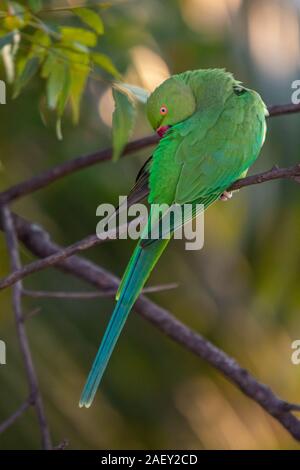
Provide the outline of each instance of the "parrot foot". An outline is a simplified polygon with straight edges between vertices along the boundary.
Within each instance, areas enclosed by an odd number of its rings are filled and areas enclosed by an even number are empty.
[[[231,199],[233,195],[233,192],[231,191],[225,191],[221,194],[220,199],[220,200],[225,201],[227,201]]]

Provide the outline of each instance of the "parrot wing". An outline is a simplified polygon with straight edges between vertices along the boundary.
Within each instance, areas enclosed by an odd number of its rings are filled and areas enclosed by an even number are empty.
[[[234,182],[256,159],[262,146],[265,127],[265,118],[253,109],[252,111],[242,106],[236,109],[231,102],[234,98],[229,98],[222,110],[217,109],[209,113],[199,112],[186,121],[172,127],[161,141],[153,155],[153,160],[150,170],[150,202],[183,204],[196,202],[201,203],[206,207]]]

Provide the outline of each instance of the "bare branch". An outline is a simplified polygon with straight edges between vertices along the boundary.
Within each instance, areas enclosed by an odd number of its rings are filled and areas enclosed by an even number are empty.
[[[85,156],[81,156],[44,171],[30,179],[17,184],[0,193],[0,205],[6,204],[14,200],[34,192],[44,187],[49,185],[55,181],[76,172],[94,165],[111,159],[112,155],[112,148],[108,148]],[[157,144],[160,139],[158,135],[154,134],[131,142],[126,147],[123,153],[123,156],[148,147]],[[268,108],[270,117],[300,112],[300,105],[288,104],[284,105],[273,105]]]
[[[95,235],[90,235],[79,241],[41,260],[35,261],[19,269],[14,271],[6,277],[0,280],[0,290],[9,287],[19,280],[24,278],[29,275],[57,264],[69,257],[80,251],[83,251],[111,239],[115,239],[117,233],[123,233],[127,228],[127,224],[123,224],[116,230],[107,231],[106,235],[107,239],[100,239]],[[274,167],[270,170],[254,175],[238,180],[228,189],[233,190],[239,189],[251,185],[258,184],[277,179],[291,179],[299,182],[300,176],[300,163],[287,168],[282,168]],[[139,217],[130,222],[130,224],[138,224],[141,220]]]
[[[269,181],[280,179],[288,179],[293,180],[299,183],[300,181],[300,165],[299,163],[295,165],[287,168],[279,168],[275,166],[271,169],[267,171],[254,175],[245,177],[245,178],[238,180],[230,186],[229,190],[235,190],[240,189],[247,186],[252,185],[263,183]]]
[[[300,441],[300,422],[290,411],[299,409],[298,405],[290,404],[276,396],[272,390],[255,379],[248,371],[243,368],[231,357],[200,335],[173,317],[171,313],[159,306],[142,295],[135,304],[135,310],[143,317],[172,339],[204,360],[220,372],[246,395],[260,405],[267,413],[275,418],[296,440]],[[60,269],[86,281],[90,284],[101,289],[115,289],[119,283],[119,279],[104,269],[85,259],[74,255],[72,258],[66,259],[59,264]],[[40,257],[45,257],[60,250],[59,246],[52,242],[48,233],[41,228],[37,231],[36,226],[15,215],[15,222],[19,238],[32,253]]]
[[[51,440],[41,395],[39,389],[38,381],[32,358],[28,340],[24,323],[24,319],[21,302],[22,290],[22,283],[19,281],[13,285],[12,296],[13,306],[18,337],[30,389],[30,399],[35,407],[37,414],[42,437],[42,444],[44,449],[51,449]],[[18,251],[16,234],[13,219],[10,210],[6,205],[1,208],[2,223],[5,234],[7,246],[10,257],[12,270],[17,270],[21,269],[21,265]]]
[[[4,421],[0,424],[0,434],[2,433],[13,424],[14,424],[16,420],[22,416],[25,412],[32,404],[29,399],[28,401],[24,402],[19,408]]]
[[[100,238],[96,235],[90,235],[75,243],[44,259],[32,262],[23,267],[20,267],[18,270],[14,271],[1,282],[0,283],[0,289],[11,286],[16,282],[26,277],[31,274],[52,266],[71,256],[80,251],[86,250],[102,243],[116,238],[117,234],[121,234],[130,226],[139,224],[142,220],[141,216],[132,220],[129,224],[125,223],[116,229],[108,230],[105,234],[105,238]]]
[[[41,173],[28,180],[21,182],[0,193],[0,205],[6,204],[14,200],[29,194],[49,185],[53,182],[73,173],[89,167],[98,163],[110,160],[112,156],[112,148],[108,148],[85,156],[81,156],[52,168]],[[136,140],[128,144],[123,152],[123,156],[155,144],[159,141],[159,136],[155,135],[152,135],[147,137]]]
[[[272,105],[268,107],[269,115],[270,117],[274,117],[289,114],[299,113],[300,111],[300,104],[295,104],[289,103],[291,104],[281,105]]]

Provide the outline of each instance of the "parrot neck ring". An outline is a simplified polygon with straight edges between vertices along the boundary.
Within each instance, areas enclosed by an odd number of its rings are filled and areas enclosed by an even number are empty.
[[[162,138],[170,127],[171,126],[165,125],[166,126],[162,126],[158,127],[156,131],[158,135],[159,135],[161,139]]]

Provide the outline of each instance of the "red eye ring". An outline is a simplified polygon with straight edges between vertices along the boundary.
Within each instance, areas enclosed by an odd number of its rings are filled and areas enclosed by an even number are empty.
[[[162,105],[160,109],[160,114],[164,116],[165,115],[168,113],[168,109],[166,105]]]

